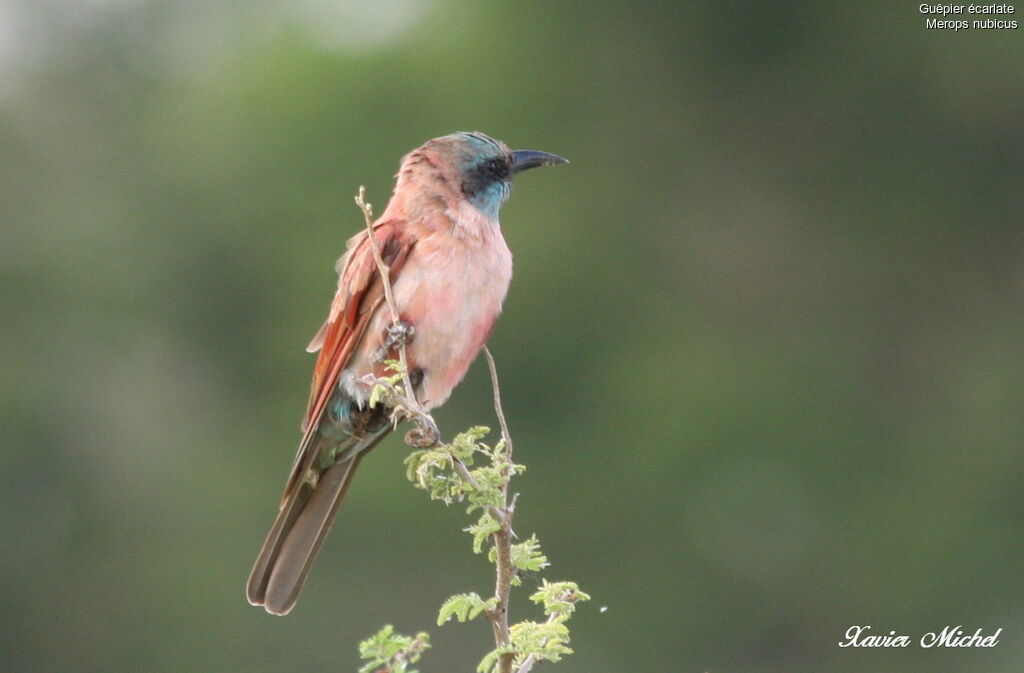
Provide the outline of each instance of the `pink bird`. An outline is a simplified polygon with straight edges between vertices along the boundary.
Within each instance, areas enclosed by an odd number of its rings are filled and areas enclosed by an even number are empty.
[[[407,347],[408,369],[418,399],[427,411],[444,403],[464,376],[492,331],[510,283],[513,259],[499,228],[498,211],[510,194],[512,175],[530,168],[568,162],[559,156],[531,150],[510,151],[505,144],[478,132],[461,132],[428,141],[403,158],[391,201],[371,229],[389,273],[393,294],[405,331],[415,333]],[[388,408],[367,406],[370,390],[365,375],[386,376],[383,359],[396,359],[395,333],[366,230],[349,239],[346,251],[337,264],[340,282],[327,319],[307,349],[319,351],[301,440],[277,515],[252,571],[246,590],[249,602],[281,616],[291,610],[362,457],[378,444],[391,429]]]

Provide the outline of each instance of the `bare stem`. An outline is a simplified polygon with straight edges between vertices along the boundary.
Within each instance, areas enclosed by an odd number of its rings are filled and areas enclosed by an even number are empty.
[[[502,437],[505,444],[505,463],[502,486],[503,504],[500,509],[501,517],[495,517],[500,529],[493,536],[496,555],[496,582],[495,589],[496,607],[489,613],[495,635],[496,643],[500,646],[509,644],[509,599],[515,570],[511,557],[511,547],[514,534],[512,530],[515,497],[509,502],[509,490],[511,462],[513,447],[512,441],[502,407],[499,380],[494,359],[488,348],[484,345],[484,352],[488,365],[493,393],[494,409],[500,425]],[[500,673],[511,673],[515,653],[506,653],[500,656],[498,669]]]
[[[363,213],[366,226],[368,239],[384,290],[386,302],[390,311],[393,325],[397,325],[400,321],[400,314],[394,299],[390,279],[390,268],[383,260],[373,230],[373,216],[372,205],[365,201],[365,187],[361,185],[354,201]],[[406,352],[405,345],[401,344],[399,351],[400,361],[402,365],[403,383],[408,397],[414,404],[414,408],[419,408],[407,369]]]
[[[512,439],[507,424],[502,405],[498,376],[495,361],[488,347],[485,345],[483,348],[488,365],[493,393],[493,402],[496,415],[499,421],[502,435],[506,445],[507,457],[511,460],[513,449]]]
[[[393,297],[390,281],[390,267],[384,263],[374,235],[373,226],[374,219],[372,205],[365,201],[365,186],[360,186],[355,202],[364,215],[367,232],[373,255],[384,286],[386,301],[390,310],[393,323],[399,323],[400,315]]]
[[[365,200],[365,187],[361,185],[354,201],[363,213],[369,242],[383,287],[386,301],[391,314],[392,326],[396,326],[402,321],[394,298],[390,280],[390,268],[383,260],[373,229],[374,218],[371,204]],[[420,431],[420,436],[431,438],[431,444],[436,442],[439,438],[436,424],[430,414],[424,410],[417,400],[408,371],[406,347],[403,341],[398,350],[403,385],[405,392],[403,403],[406,411],[411,411],[411,416]]]

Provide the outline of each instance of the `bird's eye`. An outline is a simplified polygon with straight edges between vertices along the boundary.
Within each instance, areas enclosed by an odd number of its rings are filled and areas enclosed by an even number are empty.
[[[491,180],[503,180],[508,177],[510,172],[508,162],[502,158],[491,158],[482,163],[481,171],[485,177]]]
[[[503,157],[495,157],[481,160],[474,165],[465,173],[461,187],[464,194],[470,196],[482,193],[489,190],[496,185],[507,183],[511,175],[511,167],[509,161]]]

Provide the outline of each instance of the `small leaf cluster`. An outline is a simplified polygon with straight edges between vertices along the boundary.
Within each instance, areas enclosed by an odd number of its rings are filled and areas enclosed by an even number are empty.
[[[476,592],[453,595],[443,603],[439,611],[437,622],[439,627],[454,617],[460,622],[465,622],[474,619],[484,612],[493,609],[497,604],[497,599],[492,597],[486,600],[482,599]]]
[[[372,386],[367,406],[374,408],[383,401],[388,407],[392,401],[403,396],[404,392],[400,384],[405,374],[405,368],[399,360],[383,360],[384,369],[393,373],[383,377],[372,377]]]
[[[545,614],[551,619],[562,622],[567,621],[574,611],[576,603],[590,600],[590,596],[579,590],[577,583],[566,581],[552,582],[543,579],[539,590],[530,596],[531,601],[543,605]]]
[[[482,510],[482,517],[473,533],[481,542],[473,545],[478,554],[484,540],[498,528],[491,511],[504,506],[507,483],[512,476],[522,473],[526,467],[510,462],[504,439],[492,447],[480,442],[491,430],[486,426],[475,426],[456,436],[450,443],[412,452],[406,459],[407,477],[416,487],[427,491],[432,499],[442,501],[448,504],[465,501],[469,503],[467,513]],[[467,468],[469,479],[465,479],[455,468],[458,463]],[[479,457],[486,458],[486,463],[474,468]]]
[[[408,665],[417,662],[424,650],[430,647],[429,634],[422,632],[413,637],[395,634],[391,624],[385,626],[377,633],[359,644],[360,657],[367,662],[359,669],[359,673],[368,673],[382,671],[389,673],[418,673],[418,671],[408,668]]]
[[[495,649],[484,657],[478,666],[477,673],[492,673],[497,670],[501,655],[513,654],[515,666],[520,666],[529,659],[535,662],[542,661],[556,662],[573,651],[569,646],[569,630],[565,623],[574,612],[576,603],[589,600],[590,596],[579,590],[577,583],[565,581],[550,583],[543,579],[540,589],[530,596],[530,600],[543,606],[548,619],[544,622],[525,620],[509,626],[510,644]]]

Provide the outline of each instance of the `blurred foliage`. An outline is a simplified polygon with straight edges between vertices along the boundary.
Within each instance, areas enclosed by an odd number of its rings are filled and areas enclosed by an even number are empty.
[[[420,673],[416,670],[408,668],[408,664],[418,662],[424,650],[429,649],[430,645],[429,635],[423,632],[418,633],[416,637],[405,636],[394,633],[392,625],[386,625],[378,632],[359,644],[360,658],[365,661],[364,665],[359,669],[359,673],[378,673],[382,670],[386,673]]]
[[[517,146],[556,152],[573,160],[567,169],[524,174],[502,216],[517,267],[512,291],[492,342],[524,477],[519,527],[541,534],[559,575],[574,577],[595,597],[576,614],[572,656],[559,671],[640,670],[875,673],[1016,672],[1024,658],[1021,558],[1024,554],[1024,310],[1024,84],[1019,31],[928,32],[916,6],[887,3],[695,3],[281,0],[3,0],[0,4],[0,254],[3,451],[0,455],[0,566],[3,669],[15,671],[353,671],[359,637],[387,621],[406,634],[432,621],[443,598],[488,576],[461,544],[457,511],[432,508],[403,480],[404,445],[392,438],[367,460],[295,613],[279,620],[246,605],[242,589],[292,460],[312,362],[303,348],[319,325],[334,288],[332,264],[362,220],[350,201],[360,183],[381,208],[400,156],[429,137],[477,128]],[[850,650],[835,646],[852,623],[914,635],[956,624],[1005,632],[994,650]],[[489,380],[480,362],[437,418],[444,429],[465,427],[490,418]],[[487,637],[485,624],[440,632],[426,670],[455,670]]]

